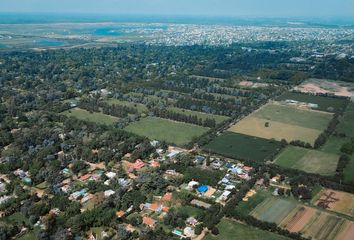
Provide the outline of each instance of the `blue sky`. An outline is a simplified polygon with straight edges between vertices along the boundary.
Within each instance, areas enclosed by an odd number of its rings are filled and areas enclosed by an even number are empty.
[[[299,16],[315,17],[338,16],[346,17],[350,16],[354,16],[354,0],[0,0],[0,12],[37,12],[80,13],[122,14],[173,15],[196,15],[229,16],[245,16],[276,17]]]

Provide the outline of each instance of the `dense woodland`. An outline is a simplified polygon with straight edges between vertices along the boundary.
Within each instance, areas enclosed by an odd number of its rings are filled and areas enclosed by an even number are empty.
[[[149,139],[126,132],[122,128],[131,122],[146,116],[154,116],[207,127],[212,130],[189,144],[189,148],[207,143],[234,120],[245,116],[307,77],[328,78],[353,82],[354,60],[346,58],[338,60],[334,57],[327,57],[321,62],[311,62],[300,66],[288,64],[290,58],[298,54],[296,47],[290,44],[287,51],[283,50],[285,43],[248,44],[253,50],[249,51],[236,44],[226,47],[189,46],[183,47],[152,46],[128,44],[119,45],[114,48],[105,48],[12,52],[0,52],[0,162],[0,173],[8,175],[11,181],[1,195],[12,195],[11,199],[0,206],[0,210],[7,216],[19,211],[30,221],[12,224],[0,222],[0,239],[10,239],[20,234],[22,226],[31,229],[43,215],[45,228],[36,233],[37,239],[72,239],[76,236],[84,235],[91,227],[108,226],[116,232],[119,239],[173,239],[173,235],[167,235],[160,229],[151,230],[145,227],[132,233],[125,230],[121,222],[115,221],[115,210],[121,209],[125,211],[132,205],[135,210],[145,201],[152,200],[154,195],[162,195],[168,186],[176,188],[182,183],[195,179],[214,186],[224,173],[198,168],[190,155],[180,156],[177,162],[164,163],[155,171],[149,171],[139,174],[129,189],[114,181],[109,187],[116,192],[91,210],[81,213],[79,203],[68,200],[67,195],[60,191],[60,183],[65,179],[61,169],[70,167],[75,174],[85,174],[90,163],[105,162],[109,169],[121,162],[124,155],[131,153],[129,160],[144,159],[155,153],[157,147],[166,148],[165,142],[156,147],[151,146]],[[262,176],[275,175],[275,171],[288,176],[292,181],[294,196],[305,196],[309,189],[297,189],[300,183],[305,182],[310,188],[316,184],[354,192],[353,186],[341,184],[342,172],[348,161],[346,154],[353,153],[353,141],[342,146],[343,155],[338,164],[336,177],[325,177],[289,170],[273,169],[263,164],[248,162],[256,168],[255,179]],[[223,208],[217,203],[198,217],[203,225],[217,234],[216,225],[223,216],[233,217],[263,229],[296,239],[303,239],[298,235],[282,230],[274,225],[239,215],[233,209],[255,182],[248,182],[233,190],[234,198]],[[102,113],[120,118],[115,125],[108,126],[67,117],[60,113],[73,107],[67,102],[78,98],[77,106],[90,112]],[[231,117],[219,125],[214,119],[205,119],[169,111],[168,106]],[[269,86],[255,89],[237,87],[235,83],[250,78],[261,77]],[[163,221],[170,227],[181,227],[187,216],[171,210]],[[39,198],[29,190],[28,186],[34,186],[45,181],[49,185],[47,193],[53,197]],[[133,107],[106,103],[107,97],[129,102],[144,104],[148,109],[142,113]],[[326,131],[316,140],[315,148],[320,147],[333,132],[338,120],[336,115]],[[17,168],[29,173],[33,182],[24,187],[14,172]],[[163,171],[172,168],[183,174],[183,179],[167,180],[161,176]],[[101,182],[87,184],[88,191],[93,194],[109,189]],[[180,197],[186,205],[194,196],[182,192]],[[222,81],[196,78],[190,75],[197,75],[222,78]],[[135,226],[141,226],[141,218],[125,221]],[[52,208],[57,208],[62,212],[57,216],[48,214]],[[123,169],[115,169],[121,178],[128,177]],[[108,97],[100,94],[101,89],[109,89]],[[290,144],[307,147],[305,143],[294,142]],[[317,66],[313,71],[310,67],[313,63]]]

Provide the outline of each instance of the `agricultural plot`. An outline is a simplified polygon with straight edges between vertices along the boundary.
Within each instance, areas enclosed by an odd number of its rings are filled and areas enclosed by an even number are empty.
[[[308,149],[293,146],[289,146],[281,152],[277,157],[274,162],[276,164],[284,168],[290,168],[300,170],[305,172],[318,174],[327,176],[334,175],[336,170],[337,165],[339,160],[339,156],[335,154],[327,153],[319,151]]]
[[[344,181],[345,183],[354,184],[354,156],[352,156],[350,161],[346,167],[343,172],[344,176]]]
[[[254,209],[267,198],[270,194],[268,194],[265,192],[257,192],[256,194],[248,199],[248,201],[242,201],[236,206],[235,210],[239,215],[246,216],[250,214],[253,209]]]
[[[274,139],[279,141],[284,138],[288,141],[299,140],[313,144],[316,139],[327,126],[329,122],[332,118],[332,114],[302,109],[291,106],[287,106],[273,103],[275,104],[269,104],[260,109],[230,128],[229,130],[235,132],[268,139]]]
[[[203,240],[260,240],[258,239],[267,240],[283,240],[290,239],[273,233],[258,229],[254,227],[247,225],[234,221],[227,219],[222,219],[217,226],[219,230],[220,234],[216,236],[209,234]]]
[[[347,215],[351,217],[354,217],[354,195],[349,193],[327,189],[323,189],[314,199],[314,204],[319,207],[327,209],[331,211],[336,212]]]
[[[351,229],[353,222],[337,216],[326,212],[320,211],[314,208],[304,206],[300,206],[293,211],[281,222],[279,226],[291,232],[299,232],[305,236],[310,238],[317,239],[325,240],[340,239],[353,239],[347,237],[352,233],[353,229]]]
[[[210,118],[208,119],[213,119],[217,122],[215,123],[218,124],[229,119],[229,117],[218,115],[204,113],[195,111],[178,108],[174,107],[171,107],[167,110],[181,114],[183,114],[189,116],[195,116],[199,118],[204,120]]]
[[[313,95],[299,93],[293,92],[288,92],[284,94],[277,98],[278,101],[293,100],[301,102],[317,104],[318,106],[317,110],[329,112],[337,112],[342,110],[345,108],[347,100],[346,99],[321,96],[317,96]]]
[[[137,122],[134,122],[126,127],[125,130],[134,133],[138,135],[147,137],[150,139],[156,139],[161,141],[165,141],[171,143],[181,146],[187,144],[196,138],[202,135],[207,132],[210,128],[203,127],[196,125],[186,123],[178,122],[160,118],[154,117],[146,117],[148,118],[143,118]]]
[[[340,150],[343,144],[344,144],[350,141],[350,138],[346,137],[342,137],[334,136],[333,135],[329,137],[326,142],[320,149],[323,153],[324,152],[335,154],[339,154],[338,155],[342,154]]]
[[[262,221],[272,222],[278,224],[280,224],[284,218],[285,219],[298,205],[298,204],[292,201],[270,197],[265,200],[254,209],[251,213],[252,216]]]
[[[106,100],[107,103],[112,105],[114,104],[118,105],[125,106],[137,109],[138,112],[140,113],[147,112],[148,110],[148,109],[144,104],[132,102],[127,101],[123,101],[116,99],[110,99]]]
[[[115,124],[118,120],[119,118],[104,114],[95,112],[91,113],[89,111],[82,109],[78,108],[74,108],[61,113],[69,117],[73,117],[77,118],[81,120],[92,122],[99,124],[111,125]]]
[[[204,150],[237,159],[245,160],[262,161],[270,160],[280,151],[282,147],[280,143],[275,141],[255,137],[231,132],[225,132],[216,138],[208,144],[203,147]]]
[[[354,137],[354,103],[350,103],[347,108],[343,116],[343,117],[340,118],[340,122],[337,127],[337,131],[340,133],[343,133],[347,135],[347,136]]]

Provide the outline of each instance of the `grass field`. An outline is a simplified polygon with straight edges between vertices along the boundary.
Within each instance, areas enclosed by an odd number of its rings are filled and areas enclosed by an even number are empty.
[[[183,205],[183,206],[177,208],[177,212],[180,214],[188,216],[192,216],[196,218],[203,216],[203,211],[202,209],[187,205]]]
[[[148,109],[144,104],[131,102],[127,101],[123,101],[116,99],[107,99],[106,102],[113,105],[114,104],[124,106],[135,108],[140,113],[147,112],[148,110]]]
[[[155,139],[178,145],[184,145],[189,143],[195,138],[200,136],[205,133],[210,129],[208,128],[199,126],[191,124],[173,121],[155,117],[146,117],[148,118],[143,118],[139,121],[131,124],[124,129],[141,136],[145,136],[151,139]]]
[[[351,160],[348,164],[344,170],[344,182],[350,184],[354,184],[354,155],[353,157],[352,155]]]
[[[278,224],[280,224],[282,221],[284,219],[289,215],[291,211],[295,209],[298,205],[297,203],[292,201],[270,197],[269,197],[256,207],[251,213],[252,216],[262,221],[272,222]]]
[[[341,133],[345,133],[347,136],[354,137],[354,103],[350,103],[347,108],[342,118],[340,118],[340,122],[338,126],[337,127],[337,131]]]
[[[335,154],[327,153],[319,151],[308,149],[293,146],[289,146],[283,150],[277,157],[274,162],[278,165],[284,168],[291,168],[296,169],[310,173],[315,173],[328,176],[329,175],[334,175],[337,165],[339,158],[339,156]]]
[[[320,149],[321,151],[334,154],[342,154],[340,150],[343,144],[349,142],[350,140],[351,139],[346,137],[330,136],[326,142]]]
[[[95,113],[97,112],[90,113],[90,112],[83,109],[78,108],[74,108],[66,111],[62,113],[69,117],[73,117],[77,118],[81,120],[92,122],[99,124],[112,125],[117,122],[117,121],[119,118],[111,116],[101,113]]]
[[[317,110],[331,112],[335,112],[340,111],[344,108],[346,104],[346,100],[344,99],[335,98],[329,97],[319,96],[304,94],[292,92],[288,92],[277,98],[277,100],[281,101],[288,100],[294,100],[302,102],[318,104],[318,106]]]
[[[246,160],[261,161],[270,160],[279,152],[281,148],[281,144],[275,141],[259,138],[245,135],[231,132],[225,132],[216,138],[208,144],[203,147],[204,151],[208,151],[236,159]]]
[[[226,219],[222,219],[217,226],[219,230],[220,234],[216,236],[209,234],[203,240],[285,240],[290,239],[273,233],[258,229],[254,227],[237,222],[232,220]]]
[[[29,220],[20,212],[15,212],[15,213],[7,217],[6,216],[6,221],[11,222],[9,223],[22,224],[24,221],[27,224],[29,224]]]
[[[268,104],[263,107],[249,116],[245,118],[230,128],[229,130],[234,132],[269,139],[274,139],[280,141],[281,139],[285,139],[289,142],[295,140],[300,140],[308,143],[313,144],[317,138],[326,127],[332,118],[332,114],[323,112],[301,109],[291,106],[282,105],[274,103],[272,104]]]
[[[255,194],[257,195],[252,196],[247,202],[243,201],[240,202],[235,209],[235,210],[239,215],[246,216],[250,214],[253,209],[254,209],[267,198],[270,194],[267,194],[267,192],[262,192],[260,191]]]
[[[218,124],[224,121],[229,119],[229,117],[218,115],[210,114],[194,111],[179,108],[173,107],[171,107],[167,109],[169,110],[178,113],[183,114],[189,116],[189,115],[193,116],[197,116],[197,117],[202,119],[204,120],[208,118],[210,119],[214,119],[216,122],[216,124]]]

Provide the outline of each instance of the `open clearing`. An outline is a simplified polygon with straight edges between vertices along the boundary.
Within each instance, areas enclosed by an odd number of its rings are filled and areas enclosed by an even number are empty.
[[[196,138],[202,135],[207,132],[210,128],[203,127],[196,125],[186,123],[178,122],[160,118],[154,117],[147,117],[143,118],[137,122],[134,122],[126,127],[125,130],[134,133],[138,135],[147,137],[152,140],[154,139],[158,140],[163,141],[181,146],[187,144]]]
[[[183,114],[189,116],[195,116],[199,118],[204,120],[209,118],[210,119],[214,119],[216,122],[216,124],[222,123],[224,121],[229,119],[229,117],[218,115],[204,113],[195,111],[178,108],[174,107],[169,107],[168,110],[173,112]]]
[[[293,92],[288,92],[284,94],[277,98],[278,101],[293,100],[301,102],[309,103],[318,104],[318,108],[315,109],[317,110],[331,112],[336,112],[340,111],[345,108],[347,100],[346,99],[329,97],[322,96],[318,96]]]
[[[337,191],[330,189],[323,189],[315,198],[315,202],[314,204],[320,207],[323,207],[329,210],[347,215],[351,217],[354,217],[354,195],[349,193],[338,191]]]
[[[135,108],[140,113],[147,112],[148,110],[148,109],[144,104],[131,102],[127,101],[124,101],[116,99],[110,99],[106,100],[107,103],[112,105],[114,104],[124,106]]]
[[[283,199],[279,199],[271,197],[269,197],[256,207],[251,213],[252,216],[262,221],[272,222],[278,224],[280,224],[284,218],[285,218],[289,215],[291,211],[295,209],[298,205],[297,203]]]
[[[279,141],[282,139],[286,139],[287,141],[300,140],[312,144],[326,127],[332,118],[332,114],[316,111],[301,109],[291,106],[283,105],[276,103],[272,103],[266,105],[230,128],[229,130],[235,132],[268,139],[274,139]]]
[[[293,146],[289,146],[283,150],[277,157],[274,162],[276,164],[284,168],[290,168],[300,170],[305,172],[318,174],[327,176],[334,175],[338,164],[339,156],[335,154],[327,153],[315,150],[307,149]]]
[[[261,240],[259,239],[266,240],[283,240],[290,239],[273,233],[258,229],[254,227],[237,222],[232,220],[226,219],[222,219],[217,226],[219,230],[220,234],[216,236],[209,234],[203,240]]]
[[[335,81],[333,81],[325,79],[309,79],[301,84],[301,85],[295,87],[294,89],[301,92],[306,93],[312,93],[317,94],[315,93],[326,94],[333,94],[337,96],[340,96],[349,97],[354,100],[354,84],[349,82]]]
[[[347,108],[343,116],[340,118],[340,122],[337,127],[337,131],[340,133],[343,133],[347,135],[347,136],[354,137],[354,103],[350,103]]]
[[[92,122],[99,124],[112,125],[117,122],[117,121],[119,118],[104,114],[95,112],[91,113],[90,112],[83,109],[77,108],[73,108],[62,113],[65,115],[69,117],[73,117],[77,118],[81,120]]]
[[[332,135],[332,136],[329,137],[326,142],[320,149],[321,151],[334,154],[338,154],[338,155],[342,154],[340,150],[343,144],[344,144],[350,141],[350,138],[346,137],[341,137]]]
[[[269,140],[241,134],[230,132],[225,132],[203,147],[204,150],[226,156],[231,158],[245,160],[262,161],[271,160],[281,149],[281,144],[273,140]]]

